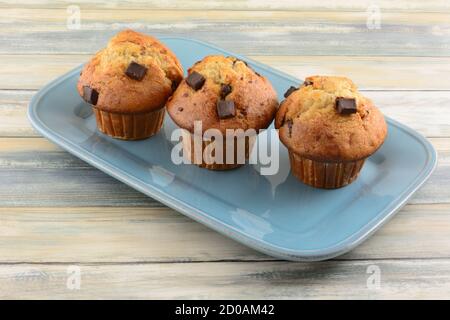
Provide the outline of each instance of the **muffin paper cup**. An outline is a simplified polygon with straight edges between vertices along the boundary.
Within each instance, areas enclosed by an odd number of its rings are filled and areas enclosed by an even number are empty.
[[[107,112],[94,107],[93,109],[96,117],[97,126],[100,131],[114,138],[126,140],[138,140],[147,138],[157,133],[160,129],[164,120],[165,108],[158,109],[158,110],[146,113],[131,114],[127,114]]]
[[[214,148],[215,141],[206,140],[193,134],[186,130],[183,130],[182,137],[183,155],[188,162],[210,170],[227,170],[237,168],[243,166],[248,159],[257,136],[237,137],[234,140],[234,144],[227,146],[225,137],[222,146],[222,157],[217,157],[220,159],[215,159],[213,152],[204,152],[207,147],[211,148],[210,150]],[[245,152],[239,160],[237,151],[240,143],[245,143]],[[226,157],[227,153],[232,153],[228,156],[231,157],[234,153],[234,156],[231,163],[226,163]],[[194,147],[196,138],[201,147],[196,151]],[[215,147],[219,148],[220,147],[217,143]],[[197,151],[201,149],[201,152]]]
[[[317,188],[331,189],[343,187],[354,181],[357,177],[365,161],[365,159],[347,162],[324,162],[308,159],[298,155],[293,152],[289,151],[289,155],[292,173],[304,183]]]

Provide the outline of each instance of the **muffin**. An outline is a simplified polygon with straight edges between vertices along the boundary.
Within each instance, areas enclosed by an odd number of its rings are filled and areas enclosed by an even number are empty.
[[[183,71],[180,63],[174,54],[163,44],[154,38],[131,30],[124,30],[113,37],[105,48],[99,51],[84,67],[80,75],[77,87],[79,93],[84,100],[93,106],[98,128],[101,132],[118,139],[133,140],[148,138],[159,131],[163,123],[166,101],[183,78]]]
[[[316,188],[339,188],[349,184],[356,179],[367,157],[373,154],[383,143],[387,134],[387,127],[383,115],[370,100],[360,94],[355,84],[349,78],[332,76],[313,76],[307,78],[300,88],[289,88],[276,116],[275,125],[279,130],[279,136],[284,145],[288,148],[292,174],[303,182]]]
[[[167,111],[175,123],[183,129],[183,154],[190,162],[205,168],[216,170],[225,170],[242,166],[249,157],[257,132],[268,127],[273,120],[278,106],[277,95],[270,82],[252,69],[243,61],[233,57],[217,56],[208,56],[193,65],[188,71],[188,77],[182,81],[167,105]],[[220,133],[221,137],[214,136],[212,140],[206,133],[212,129],[215,133]],[[227,139],[227,132],[235,133],[235,137]],[[195,123],[201,124],[201,130],[195,130]],[[256,134],[246,134],[252,131]],[[196,141],[199,147],[195,149]]]

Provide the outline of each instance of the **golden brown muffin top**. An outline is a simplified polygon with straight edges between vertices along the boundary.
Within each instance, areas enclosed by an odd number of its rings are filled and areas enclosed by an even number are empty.
[[[180,63],[174,54],[163,44],[153,37],[130,30],[125,30],[120,32],[111,39],[106,47],[98,52],[85,66],[82,72],[77,86],[79,93],[83,98],[83,87],[87,86],[98,91],[98,100],[95,106],[106,111],[124,113],[146,112],[163,107],[167,99],[172,92],[172,86],[176,87],[183,77],[183,71]],[[127,75],[126,71],[132,62],[136,63],[147,68],[145,75],[142,79],[137,80]]]
[[[191,87],[184,78],[167,104],[168,113],[178,126],[193,132],[194,128],[194,121],[202,121],[202,131],[212,128],[217,129],[224,133],[226,129],[241,129],[246,130],[251,128],[256,130],[267,128],[274,118],[278,105],[277,94],[268,80],[251,69],[245,62],[233,57],[226,57],[217,55],[206,57],[192,66],[188,71],[190,75],[195,72],[201,74],[205,79],[203,86],[197,90]],[[227,118],[219,118],[217,104],[220,99],[234,101],[235,115]],[[231,91],[222,97],[223,88],[226,85],[230,86]]]
[[[305,79],[304,84],[297,90],[291,93],[282,103],[276,116],[275,125],[279,130],[279,137],[289,150],[309,159],[321,161],[351,161],[368,157],[378,149],[384,141],[387,134],[387,127],[382,113],[373,105],[372,101],[360,94],[355,84],[349,78],[333,76],[312,76]],[[337,111],[336,104],[336,98],[354,98],[356,103],[356,113],[342,114]]]

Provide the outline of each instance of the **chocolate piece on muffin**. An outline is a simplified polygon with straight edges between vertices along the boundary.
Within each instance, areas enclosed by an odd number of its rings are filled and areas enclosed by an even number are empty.
[[[182,81],[167,105],[168,113],[177,125],[194,134],[194,122],[201,121],[203,133],[209,129],[217,129],[225,136],[227,129],[252,129],[256,131],[267,128],[273,120],[278,107],[277,94],[268,80],[248,67],[246,63],[234,57],[214,56],[207,56],[201,61],[196,63],[190,68],[188,77]],[[227,164],[225,160],[212,163],[194,161],[190,161],[206,168],[219,170],[235,168],[243,164],[236,161]],[[191,138],[187,137],[183,141],[185,147],[184,152],[192,152],[190,144],[195,137],[191,136]],[[250,143],[246,143],[245,159],[247,158],[251,149]],[[211,141],[203,141],[204,148]],[[224,147],[223,158],[226,152]]]
[[[115,138],[129,140],[144,139],[156,134],[161,128],[165,111],[164,107],[167,100],[183,77],[183,71],[180,63],[174,54],[163,44],[153,37],[130,30],[121,31],[109,41],[107,47],[98,52],[85,66],[80,76],[77,88],[82,97],[93,106],[99,130]]]
[[[387,126],[382,114],[371,101],[360,94],[355,85],[350,79],[344,77],[328,76],[312,76],[305,80],[306,85],[301,86],[299,90],[292,92],[281,105],[276,117],[275,125],[279,130],[280,139],[288,149],[293,174],[306,184],[321,188],[338,188],[346,185],[355,180],[363,165],[366,158],[373,154],[383,143],[387,134]]]

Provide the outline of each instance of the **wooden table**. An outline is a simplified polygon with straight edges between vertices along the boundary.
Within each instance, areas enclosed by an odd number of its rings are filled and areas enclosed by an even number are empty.
[[[371,1],[347,0],[337,7],[334,1],[268,1],[194,1],[92,1],[0,0],[0,298],[450,298],[450,5],[448,1],[374,1],[380,7],[368,8]],[[276,260],[258,253],[220,235],[128,187],[71,155],[40,136],[31,128],[26,116],[28,102],[35,92],[49,81],[85,61],[116,32],[126,26],[158,36],[186,36],[204,40],[260,61],[300,78],[312,74],[342,74],[354,79],[367,96],[373,99],[385,114],[417,130],[429,138],[439,152],[439,165],[430,179],[395,217],[369,240],[352,252],[331,261],[315,263],[293,263]],[[81,10],[81,24],[78,30],[72,23],[74,8],[67,7],[77,1]],[[81,272],[81,289],[66,284],[74,269]],[[379,286],[373,284],[373,270],[380,276]],[[377,9],[381,10],[379,30],[376,23]]]

